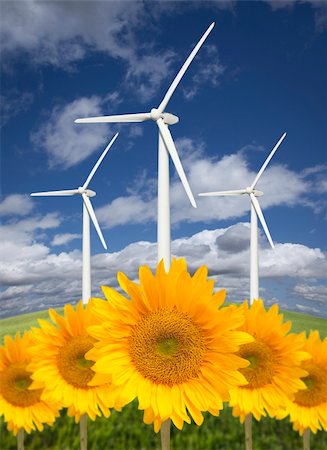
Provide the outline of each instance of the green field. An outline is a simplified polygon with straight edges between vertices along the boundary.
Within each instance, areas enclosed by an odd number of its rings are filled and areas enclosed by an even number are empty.
[[[44,311],[16,316],[0,320],[0,341],[3,346],[3,339],[5,335],[9,335],[13,337],[17,331],[22,331],[30,329],[33,326],[38,326],[37,318],[46,319],[48,318],[48,310]],[[327,321],[326,319],[300,313],[285,311],[281,311],[284,315],[284,320],[292,320],[292,331],[298,333],[302,331],[319,330],[321,339],[327,336]],[[63,309],[58,309],[59,314]]]
[[[88,450],[160,450],[160,435],[154,433],[152,427],[143,423],[142,418],[142,412],[137,410],[137,402],[126,406],[121,413],[114,411],[109,419],[100,418],[93,422],[88,420]],[[203,424],[200,428],[194,424],[186,424],[181,432],[172,426],[171,450],[244,450],[244,439],[243,426],[232,415],[227,406],[221,413],[218,418],[204,413],[205,419]],[[301,437],[293,430],[288,420],[279,421],[267,418],[263,418],[260,422],[253,421],[253,450],[299,450],[303,449]],[[79,429],[72,419],[67,417],[64,412],[52,428],[46,427],[42,433],[34,432],[26,437],[26,450],[79,450]],[[17,446],[15,438],[6,431],[5,424],[0,420],[0,446],[2,450],[16,450]],[[327,432],[319,432],[311,437],[311,450],[327,450]]]
[[[145,425],[142,420],[142,412],[137,410],[137,401],[126,406],[121,413],[114,411],[109,419],[100,418],[93,422],[89,420],[88,429],[88,450],[160,450],[160,436],[154,433],[151,426]],[[181,432],[172,426],[171,450],[244,450],[244,439],[243,426],[232,415],[227,405],[218,418],[205,413],[205,421],[201,427],[186,424]],[[302,440],[298,434],[292,430],[292,426],[288,420],[279,421],[264,417],[260,422],[253,421],[253,450],[299,450],[303,448]],[[61,416],[51,428],[47,426],[42,433],[34,432],[26,437],[25,444],[26,450],[79,450],[79,427],[63,411]],[[37,318],[47,318],[47,311],[46,311],[0,320],[0,336],[2,341],[5,334],[14,336],[17,330],[23,331],[37,325]],[[303,314],[283,311],[286,320],[292,320],[293,326],[293,331],[297,332],[318,329],[322,338],[327,335],[327,320]],[[16,439],[7,431],[5,423],[0,417],[0,449],[5,450],[13,450],[17,448]],[[319,432],[311,437],[311,450],[327,450],[327,432]]]
[[[48,310],[43,311],[35,312],[34,313],[24,314],[7,318],[0,320],[0,341],[3,346],[3,339],[5,335],[9,335],[14,337],[17,331],[22,332],[29,329],[33,326],[38,326],[37,319],[49,319]],[[61,309],[56,309],[59,313],[63,311],[62,307]]]

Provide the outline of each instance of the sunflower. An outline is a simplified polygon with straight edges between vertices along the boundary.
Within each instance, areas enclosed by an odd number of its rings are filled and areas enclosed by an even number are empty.
[[[230,405],[233,409],[233,416],[239,416],[242,423],[248,414],[252,414],[258,420],[267,413],[272,417],[285,403],[286,399],[291,397],[300,389],[304,389],[305,385],[300,378],[308,374],[300,366],[303,361],[310,357],[303,349],[305,339],[303,335],[287,334],[291,326],[291,322],[283,323],[283,315],[278,313],[278,307],[275,303],[267,312],[261,299],[255,300],[251,308],[246,301],[240,308],[245,312],[245,324],[239,328],[254,336],[254,342],[242,345],[237,355],[249,361],[250,365],[240,370],[248,381],[248,385],[230,389]]]
[[[311,355],[311,359],[302,364],[303,369],[308,373],[303,379],[307,388],[296,393],[293,401],[287,401],[286,406],[286,413],[279,416],[280,419],[289,414],[290,418],[293,423],[293,428],[298,431],[302,436],[306,429],[310,429],[314,433],[322,429],[327,430],[327,336],[324,340],[320,340],[318,331],[311,331],[304,348]]]
[[[0,347],[0,416],[4,414],[4,419],[7,423],[8,430],[12,431],[15,436],[21,428],[28,433],[37,428],[39,431],[43,431],[43,423],[51,425],[59,414],[58,409],[58,405],[47,403],[41,399],[42,389],[32,390],[28,389],[32,385],[31,373],[27,366],[31,360],[28,349],[31,344],[31,336],[29,332],[25,332],[22,338],[18,332],[13,340],[10,336],[5,336],[4,342],[4,346]]]
[[[44,320],[39,320],[40,328],[32,328],[34,344],[31,348],[32,361],[29,368],[33,373],[32,377],[33,381],[31,388],[44,388],[42,398],[49,402],[59,402],[68,409],[68,415],[74,417],[77,423],[82,415],[87,414],[93,420],[102,413],[108,418],[110,413],[108,408],[112,406],[111,395],[111,387],[107,384],[100,387],[92,387],[88,386],[94,375],[92,368],[92,361],[86,360],[84,356],[92,348],[94,340],[86,331],[90,325],[94,325],[97,321],[91,312],[89,305],[84,308],[83,303],[79,302],[75,310],[72,305],[68,304],[64,307],[64,318],[52,309],[48,312],[54,324]]]
[[[131,281],[122,273],[118,273],[118,280],[122,289],[130,296],[129,300],[110,287],[102,287],[107,300],[91,299],[92,310],[102,322],[97,326],[89,327],[88,332],[98,341],[85,357],[97,361],[92,368],[96,373],[91,385],[110,380],[116,388],[119,398],[118,403],[121,407],[138,397],[139,409],[144,410],[144,422],[149,424],[153,423],[155,432],[159,431],[162,423],[170,418],[178,429],[182,429],[184,421],[190,423],[189,413],[198,426],[203,422],[202,411],[208,411],[217,416],[228,398],[228,391],[232,386],[245,384],[246,380],[238,370],[247,366],[248,362],[236,355],[240,345],[254,340],[247,333],[235,330],[244,322],[243,312],[235,307],[219,309],[225,299],[225,291],[213,292],[214,281],[207,279],[207,270],[204,266],[197,270],[193,277],[188,274],[185,259],[173,260],[169,273],[165,273],[164,264],[160,262],[154,276],[146,265],[139,269],[140,285]]]

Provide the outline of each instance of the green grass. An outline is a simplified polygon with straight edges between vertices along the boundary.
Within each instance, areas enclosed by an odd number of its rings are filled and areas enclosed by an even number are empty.
[[[152,427],[144,424],[142,420],[142,412],[137,410],[137,403],[133,402],[125,407],[121,413],[114,411],[109,419],[99,418],[94,422],[88,420],[88,450],[160,450],[160,435],[154,433]],[[244,434],[243,427],[238,420],[232,416],[230,409],[226,407],[221,413],[219,417],[214,417],[207,413],[203,424],[200,428],[193,424],[186,424],[181,432],[172,425],[171,444],[171,450],[244,450]],[[288,420],[279,421],[267,418],[263,418],[260,422],[253,421],[253,450],[302,450],[302,439],[292,428]],[[79,450],[79,426],[70,418],[63,413],[52,428],[46,427],[42,433],[36,432],[26,436],[26,450]],[[5,430],[5,424],[0,421],[1,450],[13,450],[17,448],[15,438]],[[323,450],[327,448],[327,433],[319,431],[316,435],[312,435],[311,442],[311,450]]]
[[[3,346],[3,339],[5,335],[9,335],[14,337],[17,331],[23,332],[23,331],[28,330],[33,326],[38,326],[38,322],[37,319],[49,319],[48,310],[43,311],[35,312],[34,313],[24,314],[7,318],[0,320],[0,341]],[[59,312],[59,313],[64,310],[61,308],[55,310]]]
[[[46,319],[48,318],[48,310],[38,312],[20,315],[0,320],[0,341],[3,345],[3,339],[5,335],[11,335],[13,338],[17,331],[22,331],[30,329],[33,326],[38,326],[37,318]],[[326,319],[300,313],[293,312],[281,310],[284,315],[285,320],[292,320],[292,331],[298,333],[304,331],[319,330],[321,339],[327,336],[327,321]],[[61,308],[56,310],[60,313],[63,309]]]
[[[288,321],[288,320],[292,320],[292,331],[298,333],[304,331],[308,332],[311,330],[318,330],[322,339],[327,336],[327,319],[295,312],[292,312],[283,310],[281,311],[284,315],[284,319]]]

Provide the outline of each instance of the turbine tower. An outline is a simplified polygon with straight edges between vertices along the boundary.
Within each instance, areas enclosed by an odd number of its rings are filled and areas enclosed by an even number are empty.
[[[179,117],[164,111],[168,103],[187,69],[216,23],[212,23],[203,35],[186,60],[167,91],[157,109],[153,107],[149,112],[106,116],[76,119],[75,123],[123,123],[140,122],[151,120],[157,123],[158,129],[158,211],[157,223],[158,260],[164,259],[166,271],[170,266],[171,255],[170,246],[170,210],[169,187],[169,154],[173,162],[188,197],[193,207],[196,207],[196,203],[177,152],[172,136],[168,127],[179,122]]]
[[[258,250],[258,217],[260,221],[271,247],[274,248],[274,244],[257,198],[264,194],[263,192],[255,189],[256,186],[265,169],[287,134],[285,132],[275,146],[263,164],[255,178],[252,184],[244,189],[236,190],[200,193],[199,196],[225,196],[242,195],[246,194],[249,196],[251,203],[251,224],[250,231],[251,229],[250,246],[250,304],[252,304],[254,299],[259,298],[259,273]]]
[[[82,296],[83,304],[87,304],[91,296],[91,265],[90,258],[91,260],[90,237],[90,219],[92,220],[98,235],[104,248],[108,249],[102,233],[92,205],[90,198],[95,196],[97,193],[87,188],[99,166],[118,136],[117,132],[105,149],[89,174],[84,184],[76,189],[42,192],[32,193],[31,196],[71,196],[79,194],[81,196],[83,203],[83,226],[82,249]]]

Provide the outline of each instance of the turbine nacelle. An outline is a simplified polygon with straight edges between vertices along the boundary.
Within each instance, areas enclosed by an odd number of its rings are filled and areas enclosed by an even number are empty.
[[[156,121],[160,118],[162,118],[167,125],[171,125],[175,124],[179,122],[179,118],[171,113],[161,112],[157,109],[156,108],[152,108],[150,112],[150,116],[152,120]]]
[[[80,186],[77,190],[80,195],[85,194],[89,197],[93,197],[96,196],[96,192],[92,190],[88,189],[86,189]]]
[[[250,187],[246,187],[245,192],[247,194],[252,194],[256,197],[262,196],[263,194],[263,192],[252,188]]]

